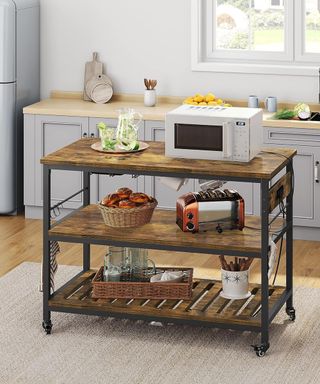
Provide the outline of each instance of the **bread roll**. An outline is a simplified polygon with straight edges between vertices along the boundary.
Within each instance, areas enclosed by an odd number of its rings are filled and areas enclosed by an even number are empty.
[[[130,195],[132,194],[132,190],[128,188],[124,187],[122,188],[120,188],[115,192],[120,196],[121,200],[125,199],[129,199]]]
[[[137,204],[144,204],[148,202],[149,200],[149,196],[143,193],[132,193],[129,198],[129,200]]]
[[[135,206],[137,205],[133,202],[129,200],[121,200],[119,203],[119,208],[130,209],[137,207]]]

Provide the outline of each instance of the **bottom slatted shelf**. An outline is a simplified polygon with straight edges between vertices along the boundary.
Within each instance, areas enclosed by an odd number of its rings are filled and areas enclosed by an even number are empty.
[[[191,300],[158,300],[134,299],[95,299],[91,298],[92,286],[92,280],[96,271],[90,270],[80,274],[56,292],[49,301],[49,310],[57,311],[116,316],[142,318],[151,320],[156,319],[170,321],[207,323],[219,326],[224,325],[231,328],[247,327],[251,329],[260,328],[260,316],[261,296],[260,285],[251,283],[250,290],[252,294],[250,298],[241,300],[232,300],[224,299],[219,295],[222,289],[221,281],[203,280],[195,279],[193,283],[193,291]],[[279,300],[285,296],[285,287],[274,286],[269,288],[269,309],[271,313],[273,308],[277,305]]]

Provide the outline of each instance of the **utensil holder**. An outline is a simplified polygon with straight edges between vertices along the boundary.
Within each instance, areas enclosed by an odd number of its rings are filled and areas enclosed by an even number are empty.
[[[156,90],[154,89],[150,90],[145,90],[144,97],[144,105],[148,107],[152,107],[156,105]]]
[[[249,270],[241,271],[230,271],[221,269],[221,273],[222,287],[223,289],[221,293],[220,293],[222,297],[229,299],[243,299],[248,298],[251,294],[249,291]]]

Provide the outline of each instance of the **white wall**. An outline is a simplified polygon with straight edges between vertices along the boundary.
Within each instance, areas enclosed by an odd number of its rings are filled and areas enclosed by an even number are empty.
[[[257,94],[262,98],[273,94],[283,100],[302,101],[318,101],[318,82],[317,78],[267,75],[254,75],[196,72],[190,71],[190,0],[41,0],[41,96],[48,97],[51,90],[82,90],[84,65],[91,57],[92,51],[99,51],[101,60],[107,64],[107,71],[114,83],[114,88],[117,93],[143,93],[143,77],[158,79],[158,93],[165,95],[188,95],[197,92],[205,93],[211,91],[224,98],[246,98],[250,94]]]

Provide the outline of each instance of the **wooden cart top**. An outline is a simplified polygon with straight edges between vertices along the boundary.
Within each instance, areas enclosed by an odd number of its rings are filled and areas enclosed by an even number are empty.
[[[296,149],[286,148],[267,148],[259,154],[249,163],[241,163],[222,161],[217,161],[171,158],[165,156],[165,144],[162,142],[147,142],[150,146],[147,150],[129,154],[111,155],[98,152],[91,149],[91,145],[99,140],[96,138],[84,138],[73,143],[57,151],[42,158],[40,163],[56,168],[77,168],[80,170],[89,170],[108,171],[105,173],[128,173],[162,175],[196,178],[200,176],[205,177],[219,177],[243,179],[270,179],[276,175],[288,162],[296,153]]]

